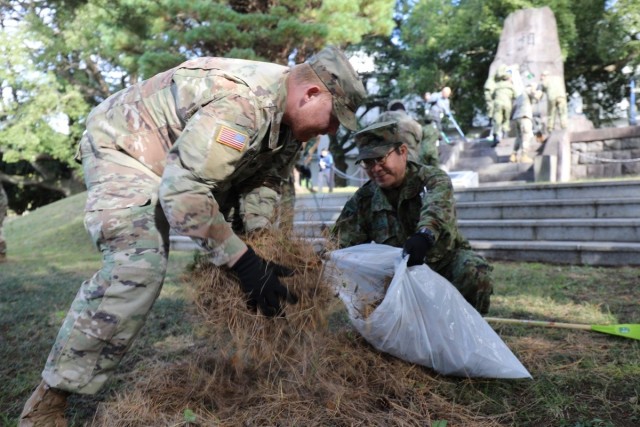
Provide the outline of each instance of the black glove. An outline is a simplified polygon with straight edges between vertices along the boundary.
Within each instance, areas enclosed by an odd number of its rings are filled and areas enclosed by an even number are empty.
[[[407,266],[411,267],[412,266],[423,264],[425,257],[430,249],[433,247],[435,239],[430,231],[426,229],[423,231],[416,232],[405,241],[403,249],[403,257],[409,255]]]
[[[267,262],[256,254],[250,246],[248,249],[232,267],[239,279],[241,288],[248,296],[248,306],[255,310],[258,306],[263,314],[271,317],[276,316],[283,316],[280,300],[283,299],[290,303],[297,303],[298,299],[296,295],[288,291],[286,287],[282,285],[278,277],[290,277],[294,275],[294,271],[279,264]]]

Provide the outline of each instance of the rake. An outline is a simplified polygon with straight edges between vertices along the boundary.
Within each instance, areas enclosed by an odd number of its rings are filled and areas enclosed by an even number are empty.
[[[484,317],[485,320],[489,322],[509,324],[522,324],[534,326],[540,326],[556,328],[574,329],[594,331],[602,333],[640,340],[640,324],[625,324],[603,325],[592,325],[569,323],[564,323],[549,321],[543,321],[519,319],[496,318],[492,317]]]

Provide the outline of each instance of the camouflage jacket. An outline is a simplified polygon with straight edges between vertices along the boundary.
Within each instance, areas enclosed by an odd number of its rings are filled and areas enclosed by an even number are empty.
[[[160,202],[172,228],[179,233],[205,241],[215,264],[223,264],[245,247],[244,243],[234,234],[226,221],[221,208],[230,195],[244,194],[265,185],[276,187],[290,175],[300,144],[292,139],[288,128],[281,125],[286,95],[288,68],[274,64],[223,58],[201,58],[191,60],[113,95],[93,110],[88,118],[86,136],[95,152],[114,150],[125,154],[135,161],[134,167],[161,178],[159,185]],[[150,194],[137,194],[130,186],[106,183],[100,188],[90,189],[87,210],[130,205],[133,197],[142,205],[150,199]]]
[[[549,100],[550,101],[554,101],[558,98],[566,97],[566,93],[565,86],[563,80],[560,76],[551,75],[546,77],[545,83],[539,83],[538,90],[545,92]]]
[[[469,248],[468,242],[458,231],[453,187],[449,176],[439,168],[419,165],[408,161],[406,180],[400,188],[384,191],[371,180],[362,186],[345,205],[331,232],[332,237],[340,247],[348,247],[364,243],[374,242],[402,248],[406,239],[422,227],[428,228],[435,236],[435,245],[426,258],[431,266],[447,263],[458,248]],[[392,190],[398,198],[396,209],[392,204],[386,193]]]
[[[512,82],[508,80],[502,80],[496,82],[493,92],[493,96],[494,104],[505,105],[511,105],[513,100],[515,99],[515,91]]]

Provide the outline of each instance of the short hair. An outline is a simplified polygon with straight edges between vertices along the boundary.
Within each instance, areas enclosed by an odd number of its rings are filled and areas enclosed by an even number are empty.
[[[323,92],[329,92],[329,90],[326,86],[318,76],[311,66],[307,63],[302,63],[295,66],[291,69],[291,79],[297,84],[313,84],[321,87]]]

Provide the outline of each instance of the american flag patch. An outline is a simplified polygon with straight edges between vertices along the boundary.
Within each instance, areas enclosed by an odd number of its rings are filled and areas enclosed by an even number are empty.
[[[230,147],[238,151],[242,151],[248,138],[248,135],[226,126],[221,126],[218,132],[216,137],[216,141],[222,144]]]

